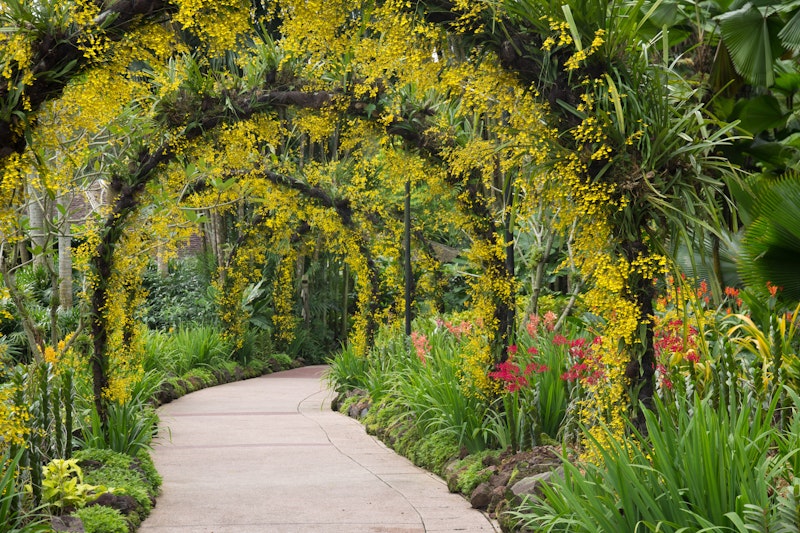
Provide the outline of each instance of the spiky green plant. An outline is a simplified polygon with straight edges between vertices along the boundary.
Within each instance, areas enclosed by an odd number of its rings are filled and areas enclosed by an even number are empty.
[[[525,527],[538,531],[602,532],[637,531],[683,532],[688,531],[789,531],[798,526],[797,514],[793,514],[796,488],[786,485],[788,477],[787,462],[795,452],[775,454],[776,433],[771,424],[775,406],[748,408],[730,414],[725,410],[716,410],[709,401],[684,402],[683,409],[671,413],[659,404],[656,412],[645,411],[648,438],[643,437],[631,426],[631,436],[617,442],[609,431],[607,443],[600,451],[602,462],[598,464],[565,462],[564,476],[544,487],[542,497],[529,499],[513,516]]]

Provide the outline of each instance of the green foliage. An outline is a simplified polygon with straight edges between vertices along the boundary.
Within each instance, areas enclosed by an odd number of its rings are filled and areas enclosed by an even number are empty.
[[[251,326],[247,328],[239,345],[235,350],[233,357],[235,361],[241,364],[246,365],[255,360],[267,360],[274,353],[274,348],[270,330]]]
[[[213,326],[182,327],[173,332],[152,331],[148,332],[145,338],[145,360],[143,364],[146,370],[177,376],[182,376],[193,369],[202,367],[213,368],[221,367],[225,362],[230,360],[233,349],[230,341],[223,338],[218,328]]]
[[[291,369],[295,362],[288,354],[282,353],[276,353],[269,356],[269,361],[274,365],[281,369]]]
[[[167,276],[162,277],[152,264],[146,271],[142,283],[148,294],[146,302],[147,309],[142,315],[142,319],[150,328],[161,330],[199,325],[217,325],[217,311],[214,298],[209,292],[210,280],[201,259],[192,258],[178,261],[171,265]]]
[[[117,403],[108,403],[108,420],[105,428],[101,423],[96,411],[92,409],[89,414],[81,429],[81,447],[86,448],[103,448],[134,456],[142,450],[150,449],[150,443],[157,432],[158,416],[154,408],[139,401],[133,399],[123,404]]]
[[[467,495],[471,494],[478,485],[483,482],[488,480],[492,473],[484,464],[484,460],[490,456],[498,456],[497,450],[485,450],[480,452],[470,455],[458,461],[450,467],[454,471],[458,472],[458,476],[457,483],[454,487],[456,491]]]
[[[425,434],[434,434],[440,431],[451,435],[471,452],[480,451],[491,444],[484,423],[487,411],[487,404],[477,391],[465,390],[461,379],[459,353],[453,350],[432,348],[432,352],[425,365],[415,356],[405,352],[393,355],[396,359],[404,358],[406,365],[404,369],[396,373],[394,389],[402,401],[413,414],[418,425]]]
[[[327,359],[326,362],[329,366],[325,374],[325,378],[329,386],[335,391],[340,393],[355,389],[366,389],[366,375],[371,363],[366,356],[358,354],[353,346],[347,345],[339,352],[334,356]]]
[[[156,497],[161,483],[161,479],[147,453],[142,451],[135,457],[105,449],[87,449],[76,453],[75,459],[84,466],[84,476],[86,481],[111,486],[117,491],[130,496],[134,498],[142,509],[142,518],[148,514],[152,507],[151,499]]]
[[[6,447],[0,455],[0,533],[32,533],[49,531],[49,527],[45,523],[38,510],[23,510],[20,505],[26,496],[19,482],[18,476],[19,472],[18,468],[23,455],[23,450],[19,450],[14,455],[10,449]]]
[[[183,379],[187,380],[191,380],[191,378],[196,378],[200,380],[206,387],[216,382],[215,378],[213,374],[210,369],[206,367],[201,368],[194,368],[190,370],[183,375]]]
[[[232,352],[230,342],[224,339],[218,329],[210,326],[201,326],[189,328],[181,328],[173,334],[171,339],[176,355],[176,359],[172,361],[171,366],[168,370],[177,375],[182,375],[194,368],[204,366],[215,367],[229,358]]]
[[[764,178],[752,184],[752,188],[748,190],[754,201],[750,215],[756,217],[747,227],[741,246],[741,256],[738,262],[738,268],[743,280],[755,290],[765,293],[768,282],[781,288],[781,297],[795,301],[800,300],[800,278],[796,274],[795,266],[800,260],[800,215],[800,174],[792,172],[776,180]]]
[[[72,514],[81,519],[84,526],[85,533],[129,533],[128,523],[124,517],[118,510],[104,506],[91,506],[80,509]]]
[[[620,442],[608,437],[605,447],[600,447],[601,464],[565,462],[565,476],[545,488],[543,497],[530,499],[514,514],[525,526],[536,530],[585,532],[650,531],[671,531],[732,529],[743,532],[753,527],[762,519],[767,522],[769,531],[785,527],[796,527],[796,516],[787,522],[785,516],[793,488],[785,486],[787,455],[774,455],[774,431],[770,426],[775,407],[743,410],[732,414],[716,409],[707,400],[692,403],[685,402],[672,420],[672,413],[659,404],[656,412],[646,412],[648,438],[635,433]]]
[[[364,418],[364,422],[367,432],[374,435],[380,431],[384,431],[396,424],[398,420],[409,418],[407,410],[403,407],[398,399],[384,398],[381,402],[375,403]]]
[[[427,435],[416,441],[407,454],[410,460],[415,464],[428,470],[438,474],[442,474],[444,467],[448,461],[457,456],[460,448],[457,440],[453,434],[437,433],[432,435]]]
[[[66,510],[82,508],[87,504],[95,500],[105,492],[113,492],[114,488],[108,488],[102,485],[93,485],[83,482],[83,473],[76,459],[54,459],[42,468],[42,500],[44,504],[57,507],[60,513]]]

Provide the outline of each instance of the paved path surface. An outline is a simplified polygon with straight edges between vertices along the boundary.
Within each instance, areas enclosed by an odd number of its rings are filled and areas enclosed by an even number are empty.
[[[499,531],[495,523],[473,508],[461,496],[449,493],[443,481],[399,456],[366,433],[358,422],[330,410],[331,394],[320,380],[325,367],[317,366],[287,371],[194,392],[159,409],[163,428],[154,446],[154,461],[165,482],[156,506],[139,531],[143,533],[245,533],[488,532]]]

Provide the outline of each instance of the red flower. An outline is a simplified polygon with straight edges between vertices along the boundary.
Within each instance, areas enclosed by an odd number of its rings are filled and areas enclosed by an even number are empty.
[[[771,296],[774,297],[776,296],[778,292],[783,290],[783,287],[777,286],[768,281],[767,284],[768,291],[769,291]]]
[[[495,371],[487,373],[489,378],[504,382],[505,389],[509,392],[515,392],[519,390],[523,387],[527,387],[529,383],[525,377],[521,375],[519,366],[510,357],[506,361],[495,365]]]

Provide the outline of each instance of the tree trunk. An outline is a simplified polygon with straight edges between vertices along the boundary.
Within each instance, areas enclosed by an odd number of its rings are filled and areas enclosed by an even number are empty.
[[[36,266],[46,267],[46,260],[47,234],[45,226],[45,214],[44,199],[36,189],[29,182],[28,187],[28,198],[27,207],[29,222],[33,261]]]
[[[58,290],[60,306],[64,309],[71,309],[73,305],[73,282],[72,265],[71,242],[71,231],[70,216],[72,200],[72,194],[68,193],[65,197],[62,204],[62,209],[58,210],[59,223],[58,244]]]
[[[654,334],[652,322],[650,318],[653,314],[653,300],[655,296],[655,287],[650,279],[646,279],[637,273],[631,276],[628,281],[628,286],[633,293],[629,296],[636,305],[638,312],[639,335],[640,347],[634,344],[626,372],[631,387],[633,407],[636,414],[634,418],[634,425],[641,432],[646,432],[644,410],[653,410],[654,406],[655,378],[656,362],[654,344]],[[640,241],[622,243],[623,253],[628,261],[632,263],[635,259],[648,256],[650,253],[646,245]]]

